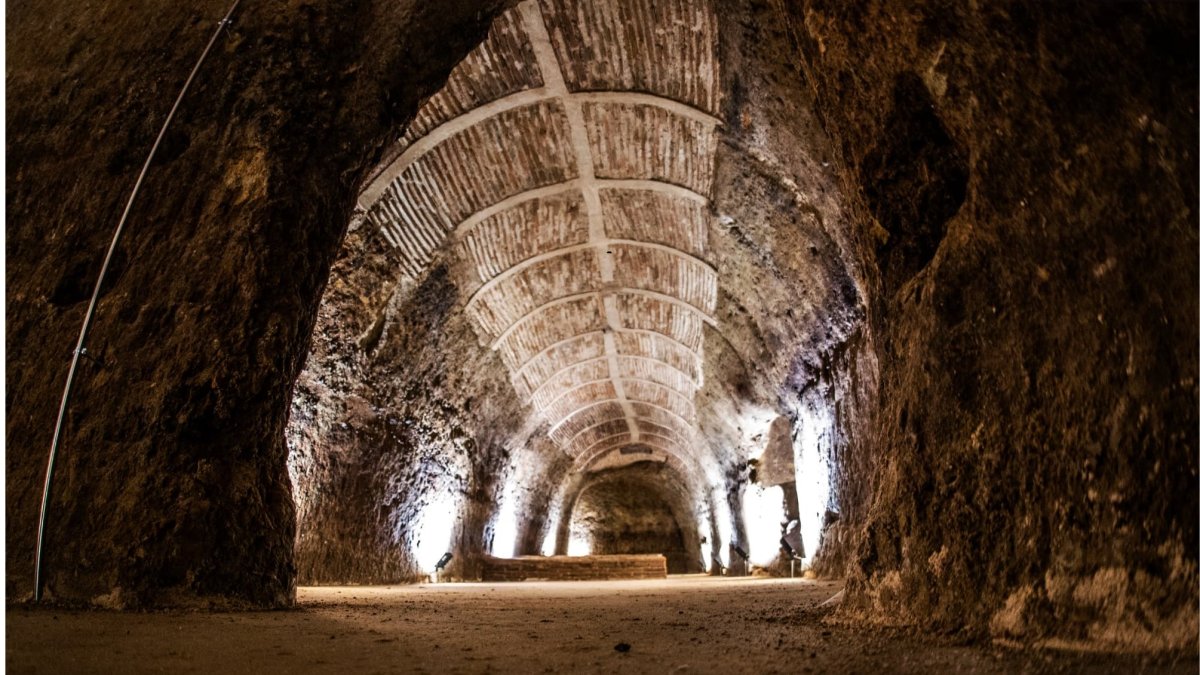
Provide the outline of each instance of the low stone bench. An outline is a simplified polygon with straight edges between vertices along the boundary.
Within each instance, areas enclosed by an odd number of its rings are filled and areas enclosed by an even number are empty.
[[[498,558],[487,556],[483,559],[482,581],[489,582],[537,580],[563,581],[571,580],[642,579],[661,579],[667,577],[667,561],[665,556],[658,554],[625,555],[551,556],[525,556],[513,558]]]

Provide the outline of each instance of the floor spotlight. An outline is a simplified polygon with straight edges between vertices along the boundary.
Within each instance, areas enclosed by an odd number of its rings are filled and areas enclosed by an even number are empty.
[[[785,533],[780,540],[780,545],[783,550],[790,560],[791,566],[791,576],[794,577],[795,563],[798,560],[802,560],[805,556],[805,552],[798,520],[792,520],[787,525],[785,529]]]
[[[439,574],[453,558],[452,552],[445,552],[434,566],[434,581],[437,582],[437,578]]]

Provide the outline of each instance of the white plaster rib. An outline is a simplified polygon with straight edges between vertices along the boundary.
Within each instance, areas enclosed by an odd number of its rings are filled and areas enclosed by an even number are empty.
[[[687,446],[683,437],[677,438],[671,436],[667,436],[659,433],[648,431],[647,434],[656,436],[668,440],[672,443],[683,447]],[[609,423],[618,418],[610,418],[600,422],[589,426],[576,435],[576,438],[594,430],[599,427]],[[627,435],[626,431],[602,437],[588,446],[589,448],[593,447],[600,441],[613,438],[617,436]],[[570,445],[561,446],[565,452],[573,457],[577,457],[579,453],[572,454]],[[665,425],[656,425],[665,427]],[[675,433],[673,429],[670,432]],[[632,443],[635,441],[626,441]]]
[[[365,209],[371,207],[378,201],[386,187],[398,178],[404,170],[435,147],[457,134],[473,126],[510,110],[547,101],[549,97],[545,86],[518,92],[475,108],[440,125],[412,143],[395,161],[377,175],[362,192],[359,197],[359,205]]]
[[[514,379],[519,378],[528,366],[549,353],[553,350],[563,346],[571,342],[595,335],[600,335],[604,332],[601,330],[592,330],[579,333],[562,339],[545,347],[540,351],[521,364],[512,374]],[[595,358],[607,358],[603,355]]]
[[[514,194],[473,214],[463,221],[454,231],[454,237],[461,239],[471,232],[478,224],[497,214],[529,201],[551,197],[580,189],[578,178],[539,187]],[[601,190],[640,190],[660,193],[706,205],[708,201],[707,197],[688,188],[671,183],[648,179],[609,179],[595,178],[597,188]]]
[[[593,91],[578,91],[571,94],[572,98],[587,103],[610,105],[648,106],[655,107],[705,125],[707,132],[721,124],[719,119],[700,109],[676,100],[649,93],[626,91],[597,90]]]
[[[577,464],[587,465],[593,463],[597,458],[608,455],[612,452],[631,445],[641,445],[663,454],[673,454],[677,452],[673,445],[664,445],[656,441],[644,439],[637,442],[627,441],[622,441],[611,444],[600,451],[595,451],[588,455],[589,450],[585,450],[574,455],[567,454],[575,459]],[[652,456],[641,455],[636,461],[644,461],[651,460]],[[590,455],[591,461],[585,461],[581,459]]]
[[[595,466],[603,460],[609,460],[602,468],[607,469],[618,469],[644,462],[648,462],[666,466],[671,456],[668,451],[655,449],[662,454],[636,455],[627,455],[616,453],[612,450],[602,453],[593,461],[587,463],[583,469],[575,469],[575,474],[581,471],[589,473],[596,470]],[[691,492],[691,487],[683,488]]]
[[[468,300],[466,306],[470,308],[485,293],[524,270],[545,261],[586,250],[595,248],[595,244],[590,242],[582,244],[576,244],[545,251],[514,264],[488,280],[476,290]],[[700,266],[715,276],[717,272],[710,264],[685,251],[665,244],[627,239],[607,239],[609,245],[648,249],[666,253],[680,259]],[[597,255],[608,255],[599,251]]]
[[[680,430],[671,425],[675,423],[668,424],[662,421],[646,418],[647,423],[656,427],[660,427],[674,434],[679,434],[679,443],[684,443],[686,438],[690,437],[695,428],[689,426],[686,433],[680,433]],[[574,443],[576,439],[585,434],[590,432],[599,427],[614,421],[619,421],[620,418],[610,417],[582,429],[571,439],[571,443]],[[562,444],[562,447],[569,447],[570,443]]]
[[[574,408],[560,419],[560,423],[573,416],[579,411],[591,407],[594,403],[609,402],[617,402],[617,398],[610,398],[606,399],[591,399],[584,405],[580,407]],[[653,402],[641,399],[627,397],[631,404],[643,404],[666,410],[671,410]],[[689,409],[686,413],[691,416],[695,416],[694,404],[690,401],[686,401]],[[640,380],[643,382],[661,387],[669,390],[674,391],[662,384],[646,380]],[[595,384],[601,382],[607,382],[608,378],[596,380],[584,384]],[[547,412],[553,409],[553,404],[549,404],[542,409]],[[675,415],[681,419],[687,419],[677,411],[672,411]],[[628,382],[639,378],[621,378],[623,381]]]
[[[556,377],[570,369],[590,364],[599,361],[607,359],[606,355],[573,362],[556,370],[541,383],[530,395],[530,400],[535,399],[541,390],[549,385]],[[678,374],[694,387],[698,387],[692,375],[663,360],[648,356],[629,354],[620,354],[621,359],[633,359],[664,366]],[[667,387],[683,396],[690,397],[694,394],[686,394],[672,387]],[[621,376],[625,379],[638,379],[652,382],[646,378]],[[590,381],[592,383],[608,380],[606,378]]]
[[[583,412],[604,404],[623,402],[616,398],[609,398],[607,399],[595,399],[574,410],[552,425],[548,433],[551,437],[570,419]],[[627,400],[631,407],[634,403],[656,409],[669,415],[687,428],[694,429],[694,424],[675,411],[651,402],[638,400],[633,402]],[[573,442],[582,431],[573,436],[568,443]]]
[[[584,451],[572,454],[569,450],[565,452],[573,459],[573,472],[586,472],[600,459],[621,448],[632,443],[625,441],[612,443],[599,449],[593,449],[598,444],[594,444]],[[684,468],[698,465],[698,459],[689,451],[688,446],[672,441],[669,445],[644,444],[666,455],[664,461],[675,463],[674,468],[685,472]],[[602,439],[602,443],[608,439]]]
[[[574,456],[583,457],[590,453],[597,452],[603,453],[627,445],[633,444],[632,441],[613,442],[613,439],[626,434],[613,434],[599,439]],[[645,438],[640,443],[666,452],[670,448],[680,445],[680,440],[650,432],[643,432]],[[656,444],[648,441],[660,438],[665,444]],[[607,442],[611,445],[598,449],[598,447]]]
[[[664,181],[649,179],[619,179],[607,178],[605,179],[597,179],[597,184],[600,189],[642,190],[659,192],[681,198],[697,202],[703,205],[708,204],[708,198],[686,187]]]
[[[392,163],[376,174],[360,194],[358,201],[360,207],[368,209],[379,200],[387,186],[397,179],[407,168],[434,148],[462,131],[509,111],[562,98],[563,102],[574,101],[578,110],[580,103],[653,106],[682,117],[705,124],[710,129],[720,124],[718,119],[699,109],[675,100],[648,93],[618,91],[568,92],[559,70],[548,75],[543,71],[544,86],[520,91],[481,105],[441,124],[413,142]],[[522,7],[522,12],[527,23],[534,12]],[[557,59],[547,41],[554,68],[558,68]],[[535,21],[542,22],[539,9]],[[542,64],[542,55],[538,55],[539,68]],[[537,38],[531,35],[531,40],[536,43]],[[562,85],[557,90],[553,85]]]
[[[585,449],[573,455],[577,463],[589,464],[599,457],[624,447],[636,444],[631,441],[625,440],[613,441],[621,434],[605,437],[590,445]],[[644,445],[664,453],[678,456],[684,453],[684,447],[678,440],[651,433],[646,433],[647,439],[637,442],[637,444]]]
[[[591,335],[604,333],[601,331],[593,330],[576,334],[563,339],[549,345],[520,365],[513,374],[513,378],[518,378],[529,365],[552,350],[572,341]],[[657,331],[646,329],[623,328],[617,333],[645,334],[662,339],[683,351],[687,352],[698,364],[702,362],[698,353],[690,347],[671,336]],[[704,386],[699,368],[697,377],[690,378],[700,386]],[[621,354],[622,357],[634,356],[631,354]]]
[[[657,448],[666,455],[663,459],[663,463],[667,464],[677,471],[686,479],[696,482],[699,463],[697,459],[689,454],[685,455],[672,449]],[[581,467],[575,470],[578,474],[589,471],[591,466],[621,446],[614,446],[581,461],[583,454],[575,456],[576,464]]]
[[[590,296],[599,296],[603,304],[612,302],[612,311],[605,310],[605,314],[609,330],[614,331],[622,330],[615,306],[615,296],[621,294],[647,297],[695,313],[704,323],[715,326],[716,322],[715,318],[691,304],[675,296],[651,290],[626,287],[613,287],[601,289],[591,289],[567,295],[559,296],[531,309],[513,322],[491,343],[490,348],[495,350],[520,327],[541,313],[556,306],[584,299]]]
[[[544,18],[537,3],[531,2],[518,6],[547,93],[560,96],[567,120],[568,131],[575,156],[579,186],[585,205],[588,227],[588,242],[595,247],[602,285],[611,283],[614,275],[612,258],[605,253],[608,244],[590,144],[579,100],[572,98],[563,78],[562,67],[550,41]],[[608,330],[604,331],[604,349],[608,358],[612,384],[633,440],[640,438],[633,408],[625,395],[623,386],[618,377],[617,350],[611,332],[621,327],[611,296],[601,297]],[[526,319],[527,315],[505,329],[506,335]]]
[[[526,202],[550,197],[579,190],[579,182],[576,178],[566,181],[555,183],[514,194],[473,214],[463,221],[454,231],[454,236],[459,239],[463,238],[479,224],[497,214],[515,207]]]
[[[609,381],[612,376],[606,376],[601,378],[594,379],[578,383],[559,392],[551,401],[547,402],[544,408],[549,409],[553,407],[564,397],[587,386]],[[691,401],[691,394],[682,392],[664,383],[638,376],[617,375],[626,382],[638,382],[650,384],[667,390],[687,400],[691,406],[695,404]],[[605,356],[576,363],[589,363],[607,358]],[[628,358],[625,354],[621,358]],[[536,398],[532,394],[531,399]]]

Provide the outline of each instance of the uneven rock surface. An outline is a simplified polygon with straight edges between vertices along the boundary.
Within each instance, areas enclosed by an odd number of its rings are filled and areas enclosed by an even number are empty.
[[[814,573],[848,579],[838,619],[1024,641],[1148,650],[1195,649],[1198,568],[1197,291],[1197,7],[1186,3],[1094,4],[725,0],[709,5],[617,3],[615,13],[580,12],[610,36],[654,12],[693,11],[695,30],[664,24],[659,43],[681,34],[689,48],[621,62],[595,34],[574,35],[565,0],[528,4],[460,1],[245,5],[204,66],[146,181],[105,287],[68,418],[49,519],[45,591],[55,601],[118,607],[293,604],[296,583],[386,583],[420,580],[448,550],[454,578],[477,578],[481,556],[565,552],[576,507],[606,548],[638,528],[660,546],[680,544],[682,565],[728,566],[731,547],[775,550],[778,535],[751,529],[759,458],[781,426],[792,442],[795,510]],[[224,7],[214,2],[148,7],[49,0],[8,9],[6,587],[10,598],[29,597],[42,474],[69,354],[109,235],[161,119]],[[384,224],[359,196],[415,142],[480,104],[473,94],[542,96],[550,84],[563,90],[537,110],[566,119],[572,161],[547,168],[551,136],[532,138],[521,177],[477,161],[458,226],[510,182],[578,180],[580,197],[562,218],[575,225],[590,208],[585,244],[606,244],[597,180],[618,180],[703,203],[683,232],[704,240],[674,250],[672,268],[626,261],[620,278],[601,262],[484,279],[455,242]],[[517,385],[525,357],[550,345],[501,343],[535,322],[542,338],[578,323],[594,335],[612,369],[619,332],[658,329],[650,370],[686,375],[685,391],[635,398],[611,371],[542,400]],[[532,59],[568,84],[533,77],[517,57],[472,79],[451,74],[480,43]],[[596,299],[604,317],[567,312],[528,319],[554,284]],[[707,135],[671,131],[671,114],[702,122]],[[821,637],[782,618],[799,651]],[[973,651],[964,667],[1000,670],[1029,660],[985,662]],[[611,148],[591,117],[611,104]],[[470,304],[492,279],[517,289]],[[535,40],[514,27],[512,11],[547,34]],[[471,130],[486,146],[520,141]],[[848,656],[819,667],[878,665]],[[448,212],[449,191],[421,198]],[[497,15],[504,39],[482,43]],[[660,241],[628,245],[662,253]]]
[[[699,529],[689,505],[688,495],[680,489],[678,480],[664,473],[665,466],[640,463],[596,474],[589,480],[575,501],[570,524],[570,543],[581,542],[594,555],[659,553],[667,557],[669,572],[675,574],[703,572],[698,537]]]
[[[783,9],[823,124],[841,149],[839,175],[865,231],[870,313],[879,388],[868,431],[858,430],[843,467],[849,555],[848,611],[877,620],[1026,637],[1045,634],[1143,647],[1194,644],[1197,622],[1197,210],[1197,18],[1195,5],[1110,5],[887,3],[863,8],[818,0]],[[859,354],[842,377],[860,377],[864,367]]]
[[[760,672],[849,673],[1078,673],[1099,674],[1195,672],[1194,658],[1182,653],[1151,657],[971,646],[891,629],[855,628],[825,621],[829,611],[818,607],[841,588],[836,582],[686,577],[652,581],[421,585],[390,587],[300,588],[297,595],[301,611],[222,613],[129,613],[15,609],[7,612],[8,672],[131,672],[316,673],[371,672],[438,673],[518,672],[689,673]]]
[[[477,2],[364,4],[352,8],[294,3],[243,6],[194,84],[142,189],[99,306],[82,370],[76,383],[53,493],[45,570],[48,596],[122,606],[230,599],[261,605],[289,605],[294,591],[293,516],[283,431],[294,381],[308,351],[318,300],[346,229],[358,182],[455,62],[483,36],[494,7]],[[67,0],[9,7],[6,283],[7,287],[6,581],[9,598],[27,596],[32,589],[35,536],[43,473],[71,350],[110,234],[159,126],[227,3],[209,2],[132,7],[119,3],[81,5]]]

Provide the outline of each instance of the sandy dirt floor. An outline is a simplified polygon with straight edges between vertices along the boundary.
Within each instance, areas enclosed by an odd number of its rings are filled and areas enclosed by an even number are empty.
[[[299,592],[300,609],[293,611],[230,613],[192,612],[126,613],[10,607],[7,612],[6,659],[8,673],[145,672],[190,673],[544,673],[860,673],[1065,673],[1198,672],[1195,654],[1165,659],[956,645],[950,639],[917,637],[896,631],[849,628],[822,622],[827,611],[815,607],[839,591],[838,583],[799,580],[733,579],[696,576],[657,581],[559,582],[504,584],[454,584],[382,587],[303,588]]]

